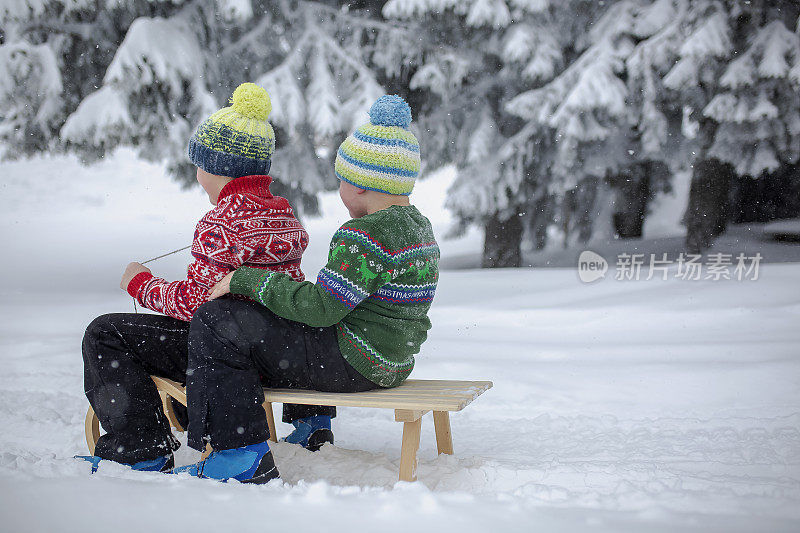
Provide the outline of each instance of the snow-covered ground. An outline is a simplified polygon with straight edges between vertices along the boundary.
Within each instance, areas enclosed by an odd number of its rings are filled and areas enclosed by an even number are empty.
[[[800,524],[800,263],[789,261],[799,247],[790,243],[763,243],[742,229],[725,249],[772,250],[777,260],[761,265],[758,281],[669,280],[580,282],[574,268],[443,271],[431,315],[434,327],[418,358],[413,378],[492,379],[495,387],[452,418],[455,456],[437,456],[430,414],[424,419],[417,484],[396,483],[401,427],[386,410],[341,409],[334,422],[337,444],[314,454],[280,442],[273,448],[283,480],[259,487],[108,468],[90,477],[87,466],[70,458],[85,451],[80,340],[86,325],[99,313],[132,310],[131,300],[116,287],[124,265],[188,244],[196,220],[210,207],[200,190],[184,191],[163,177],[162,167],[137,161],[125,150],[94,167],[80,168],[71,156],[1,164],[0,224],[5,252],[0,269],[0,522],[2,531],[191,531],[374,530],[389,531],[796,531]],[[304,262],[309,278],[321,267],[331,232],[347,217],[333,194],[323,197],[324,217],[305,220],[313,242]],[[443,235],[450,221],[440,202],[452,174],[445,171],[419,184],[413,198]],[[456,241],[441,241],[445,257],[474,258],[482,245],[478,231]],[[155,272],[173,278],[182,274],[190,257],[179,254],[152,264]],[[578,251],[550,250],[539,257],[544,264],[569,263]],[[651,239],[629,244],[655,253],[665,241]],[[592,247],[611,261],[618,248]],[[189,462],[195,455],[183,447],[178,462]]]

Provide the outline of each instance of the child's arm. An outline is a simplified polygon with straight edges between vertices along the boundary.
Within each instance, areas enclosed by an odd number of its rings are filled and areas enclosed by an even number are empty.
[[[149,271],[137,274],[127,286],[127,291],[144,307],[184,321],[189,321],[198,307],[209,300],[207,291],[228,273],[245,263],[252,254],[251,250],[242,245],[237,234],[221,225],[217,225],[210,230],[206,230],[193,242],[192,253],[195,259],[189,266],[186,280],[169,282],[161,278],[153,276]]]
[[[364,231],[355,231],[343,226],[334,236],[327,264],[319,273],[316,283],[295,281],[286,274],[271,272],[244,267],[236,270],[230,281],[230,292],[247,296],[261,303],[279,316],[316,327],[326,327],[338,323],[362,301],[400,274],[397,265],[390,255],[384,251],[381,244]]]

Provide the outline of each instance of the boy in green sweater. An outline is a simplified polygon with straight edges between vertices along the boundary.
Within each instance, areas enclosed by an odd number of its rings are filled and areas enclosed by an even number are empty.
[[[339,194],[352,217],[333,234],[326,266],[319,272],[316,282],[299,282],[282,273],[242,267],[225,277],[209,292],[212,301],[201,306],[192,322],[189,343],[189,445],[200,450],[207,440],[216,451],[215,440],[242,447],[264,442],[268,434],[261,387],[292,387],[334,392],[353,392],[400,385],[413,370],[414,358],[432,325],[427,315],[437,286],[439,251],[430,223],[408,200],[421,166],[418,141],[410,131],[411,109],[399,96],[383,96],[370,109],[370,122],[361,126],[340,145],[334,169],[341,182]],[[284,421],[295,425],[295,431],[285,440],[314,449],[334,439],[329,425],[336,408],[321,406],[284,405]],[[230,298],[216,299],[231,292],[253,300]]]

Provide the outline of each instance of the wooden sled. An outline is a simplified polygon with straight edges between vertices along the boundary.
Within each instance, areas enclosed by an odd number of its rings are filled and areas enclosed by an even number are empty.
[[[493,385],[491,381],[407,380],[398,387],[354,393],[330,393],[296,389],[264,389],[265,400],[264,407],[270,432],[270,440],[277,441],[272,403],[287,403],[344,407],[359,407],[393,409],[395,413],[395,420],[403,424],[399,479],[403,481],[416,481],[417,453],[419,447],[422,417],[432,410],[438,453],[453,454],[453,448],[449,413],[461,410]],[[173,427],[180,432],[184,430],[176,419],[169,398],[173,398],[185,406],[187,402],[185,389],[181,384],[164,378],[153,376],[164,406],[164,412]],[[87,444],[92,455],[100,433],[99,420],[90,406],[86,416],[85,428]]]

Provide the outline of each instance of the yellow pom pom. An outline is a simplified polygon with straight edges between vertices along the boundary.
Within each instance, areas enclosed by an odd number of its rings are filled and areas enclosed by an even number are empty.
[[[258,120],[266,121],[272,109],[270,97],[265,89],[253,83],[248,82],[238,86],[231,97],[230,102],[234,110],[240,114],[246,117]]]

